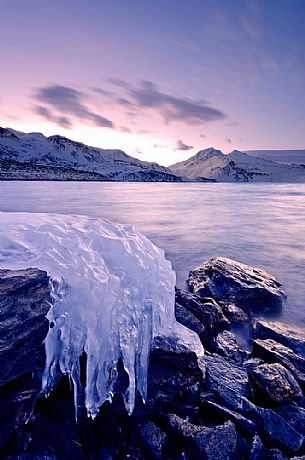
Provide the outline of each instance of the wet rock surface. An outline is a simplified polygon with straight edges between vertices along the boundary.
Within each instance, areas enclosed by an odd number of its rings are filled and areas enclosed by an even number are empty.
[[[253,438],[251,445],[250,455],[249,456],[249,460],[266,460],[266,456],[267,454],[266,449],[261,439],[257,434]]]
[[[189,328],[196,331],[193,326],[193,322],[188,319],[190,313],[203,328],[198,335],[199,335],[204,346],[208,349],[210,349],[213,342],[218,333],[229,328],[230,323],[225,317],[219,304],[213,298],[203,298],[198,295],[187,292],[182,290],[176,289],[176,316],[177,320]],[[181,314],[184,310],[185,314]]]
[[[262,274],[253,268],[249,294],[245,294],[244,281],[239,283],[239,291],[234,284],[234,306],[228,298],[211,298],[211,292],[203,296],[199,288],[198,294],[176,290],[176,317],[181,323],[197,332],[206,350],[205,355],[200,358],[171,339],[156,338],[150,358],[148,374],[148,397],[145,405],[139,395],[133,414],[129,416],[125,408],[122,395],[128,385],[128,376],[121,364],[119,383],[112,403],[104,403],[94,421],[87,417],[85,409],[79,411],[79,416],[76,423],[72,386],[69,376],[63,376],[55,389],[47,399],[40,392],[40,379],[45,359],[43,342],[48,330],[48,323],[45,317],[51,302],[48,274],[34,268],[15,272],[0,271],[0,360],[1,368],[0,403],[0,458],[11,459],[61,460],[68,459],[142,460],[146,459],[187,460],[207,459],[212,460],[255,460],[305,458],[305,398],[301,395],[304,388],[305,336],[282,325],[259,320],[254,323],[253,352],[242,349],[235,337],[233,324],[249,322],[248,311],[254,311],[262,301],[283,297],[280,287],[261,279]],[[267,284],[268,294],[261,295],[261,284]],[[255,275],[259,279],[257,290],[253,285]],[[236,280],[236,265],[231,276]]]
[[[286,326],[281,323],[277,322],[270,322],[261,320],[257,320],[254,325],[254,339],[272,339],[277,342],[289,348],[302,357],[305,358],[305,338],[304,333],[289,326]]]
[[[50,295],[49,278],[46,272],[40,270],[28,268],[30,269],[16,271],[0,270],[0,384],[1,386],[11,381],[20,375],[35,368],[40,368],[44,366],[45,355],[42,343],[47,333],[49,325],[45,316],[50,308]]]
[[[299,398],[302,396],[302,392],[298,383],[290,372],[285,367],[278,363],[273,363],[271,364],[262,364],[253,369],[250,374],[253,383],[262,394],[265,397],[272,402],[277,403],[285,402]]]
[[[280,310],[285,296],[284,292],[281,288],[281,284],[274,277],[263,270],[249,266],[227,258],[219,257],[211,259],[200,266],[192,270],[189,274],[188,283],[193,292],[198,294],[203,297],[211,297],[217,300],[233,302],[237,306],[243,309],[263,311],[266,310]]]
[[[222,311],[225,316],[230,322],[241,323],[247,321],[249,321],[249,315],[239,307],[237,306],[232,302],[226,301],[222,302],[220,301],[219,303],[221,307]]]
[[[250,357],[250,352],[247,351],[240,348],[236,340],[235,334],[229,331],[224,331],[216,336],[215,343],[214,342],[213,350],[220,355],[226,357],[230,361],[236,364],[241,365]]]

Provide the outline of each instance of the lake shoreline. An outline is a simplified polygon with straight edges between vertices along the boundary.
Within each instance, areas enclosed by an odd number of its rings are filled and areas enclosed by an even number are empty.
[[[5,425],[1,425],[0,456],[43,455],[53,459],[93,459],[106,454],[119,459],[129,456],[136,459],[179,459],[182,452],[191,460],[208,453],[209,458],[237,459],[269,459],[271,455],[291,456],[305,454],[304,438],[305,434],[300,421],[305,421],[305,404],[302,392],[305,388],[305,338],[278,324],[252,320],[253,347],[251,352],[239,347],[232,331],[232,323],[248,321],[247,315],[238,307],[234,308],[226,303],[178,290],[176,294],[176,318],[198,333],[205,348],[205,355],[198,359],[195,354],[163,338],[156,338],[150,356],[148,375],[148,395],[146,404],[138,397],[133,415],[127,414],[121,394],[126,388],[128,377],[123,367],[119,368],[119,384],[112,403],[105,402],[95,420],[88,418],[85,409],[80,406],[76,423],[73,399],[73,390],[68,376],[64,374],[48,398],[41,394],[41,379],[44,363],[44,339],[49,327],[45,316],[49,306],[50,295],[47,273],[36,269],[17,272],[0,271],[0,297],[2,317],[12,309],[23,321],[9,323],[1,330],[10,337],[0,355],[2,378],[0,385],[0,407],[7,415]],[[35,320],[29,323],[27,317],[35,306]],[[23,359],[16,359],[21,344]],[[19,439],[12,444],[11,437]],[[33,331],[24,331],[31,326]],[[275,378],[278,385],[272,385]],[[28,333],[32,339],[28,343]]]

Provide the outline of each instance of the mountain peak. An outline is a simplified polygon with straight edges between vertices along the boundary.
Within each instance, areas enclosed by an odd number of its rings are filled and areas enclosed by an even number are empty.
[[[0,137],[3,138],[17,138],[16,134],[11,129],[7,128],[0,127]]]
[[[220,151],[211,147],[200,151],[194,156],[184,161],[171,166],[171,169],[174,173],[190,179],[200,180],[205,179],[210,179],[221,182],[305,182],[304,168],[298,165],[285,165],[277,163],[273,161],[256,158],[238,150],[234,150],[227,156]]]
[[[196,157],[204,157],[214,155],[219,156],[223,156],[223,153],[219,150],[214,148],[214,147],[210,147],[199,151],[198,152],[195,156]]]

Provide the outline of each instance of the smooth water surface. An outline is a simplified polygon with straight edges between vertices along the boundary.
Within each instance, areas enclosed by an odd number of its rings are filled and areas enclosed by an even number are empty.
[[[189,270],[212,256],[221,255],[263,268],[276,275],[288,294],[288,301],[283,311],[282,320],[305,327],[305,184],[204,184],[134,183],[44,182],[0,182],[0,211],[51,212],[105,217],[111,220],[135,225],[137,229],[149,237],[155,244],[164,249],[176,272],[178,286],[184,287]]]

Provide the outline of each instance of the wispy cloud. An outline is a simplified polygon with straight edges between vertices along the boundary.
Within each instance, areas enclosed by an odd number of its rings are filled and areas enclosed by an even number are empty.
[[[65,123],[71,126],[71,121],[65,118],[69,116],[89,123],[95,126],[100,127],[114,128],[114,123],[107,118],[89,109],[86,103],[87,95],[72,87],[57,85],[49,85],[37,89],[35,95],[35,99],[45,105],[36,108],[36,112],[45,117],[45,118],[61,120]],[[56,111],[56,116],[52,113]]]
[[[155,148],[162,149],[160,148],[164,149],[168,149],[169,147],[169,145],[165,144],[153,144],[154,149]]]
[[[127,127],[123,126],[119,128],[120,131],[124,133],[131,133],[131,130]]]
[[[43,106],[35,106],[34,109],[36,113],[44,118],[49,121],[58,125],[59,126],[66,128],[71,128],[72,125],[70,120],[65,116],[57,116],[53,114],[50,110]]]
[[[168,124],[174,121],[178,121],[187,125],[201,124],[226,119],[225,113],[218,109],[210,105],[207,101],[176,96],[166,93],[161,91],[157,85],[150,81],[142,81],[139,86],[135,87],[122,80],[112,79],[108,79],[111,84],[124,90],[124,97],[119,97],[114,101],[119,105],[126,107],[126,105],[135,110],[140,109],[151,109],[156,111],[164,120]]]
[[[183,141],[179,139],[176,143],[175,150],[176,151],[187,151],[193,149],[193,147],[192,145],[188,145],[182,142]]]

